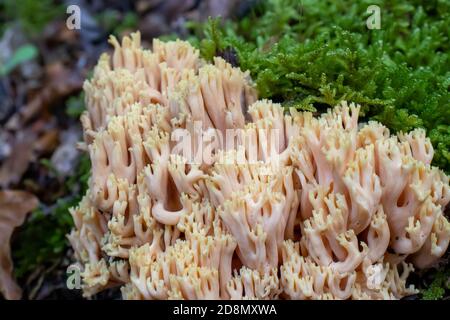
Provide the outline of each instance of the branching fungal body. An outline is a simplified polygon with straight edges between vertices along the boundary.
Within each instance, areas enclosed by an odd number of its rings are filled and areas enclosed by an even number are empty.
[[[433,149],[423,130],[393,136],[382,124],[370,122],[362,126],[358,125],[359,105],[344,102],[318,117],[291,109],[287,115],[280,105],[267,100],[257,100],[256,91],[248,74],[216,57],[211,65],[200,59],[198,51],[184,41],[154,42],[152,50],[141,49],[140,36],[136,33],[120,42],[113,38],[114,54],[101,56],[92,79],[85,83],[87,110],[82,118],[85,135],[82,147],[90,154],[92,165],[90,188],[78,207],[70,210],[76,225],[69,237],[82,270],[84,295],[89,296],[109,287],[120,285],[125,299],[397,299],[416,292],[406,283],[412,268],[428,268],[446,252],[450,239],[450,224],[442,212],[450,200],[449,177],[432,165]]]

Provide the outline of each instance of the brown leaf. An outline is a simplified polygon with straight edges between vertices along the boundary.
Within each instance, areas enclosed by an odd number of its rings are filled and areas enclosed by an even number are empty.
[[[16,300],[21,298],[22,293],[20,288],[14,280],[12,275],[13,265],[11,257],[10,238],[15,228],[23,224],[27,214],[38,206],[39,200],[32,194],[26,191],[12,190],[1,190],[0,193],[0,291],[7,300]]]
[[[35,139],[34,133],[29,130],[25,130],[24,132],[18,132],[13,142],[11,147],[12,151],[10,155],[5,159],[2,165],[0,165],[0,187],[6,187],[11,184],[14,184],[19,182],[22,176],[27,169],[29,164],[33,157],[33,147]]]
[[[56,129],[49,129],[51,130],[44,131],[42,135],[37,139],[34,145],[34,150],[40,153],[50,152],[54,150],[58,145],[59,141],[59,131]]]

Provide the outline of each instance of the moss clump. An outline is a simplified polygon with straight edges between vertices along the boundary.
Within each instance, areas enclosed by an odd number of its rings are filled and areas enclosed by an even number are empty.
[[[433,281],[430,286],[426,289],[422,291],[423,299],[426,300],[438,300],[443,298],[445,294],[446,289],[450,289],[450,271],[448,270],[446,271],[438,271],[435,276]]]
[[[0,3],[0,22],[4,25],[0,25],[0,34],[12,23],[19,23],[28,34],[35,35],[39,34],[49,22],[59,16],[64,16],[65,12],[65,7],[59,3],[53,0],[42,0],[38,1],[34,0],[24,0],[20,1],[12,0],[5,0]]]

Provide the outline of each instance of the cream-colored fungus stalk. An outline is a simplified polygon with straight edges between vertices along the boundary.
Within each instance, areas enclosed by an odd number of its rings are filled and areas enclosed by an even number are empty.
[[[82,270],[83,292],[88,297],[106,288],[119,285],[125,299],[398,299],[416,292],[406,281],[412,269],[430,267],[446,252],[450,239],[450,224],[443,212],[450,199],[449,177],[432,165],[433,147],[422,129],[391,136],[388,129],[376,122],[358,125],[359,105],[344,102],[318,117],[309,112],[285,111],[282,106],[267,100],[258,100],[249,74],[216,57],[211,65],[200,59],[198,51],[182,40],[165,42],[154,40],[152,50],[142,49],[138,32],[119,42],[112,36],[113,54],[101,56],[92,78],[85,83],[87,110],[82,117],[85,141],[80,146],[90,155],[92,167],[89,189],[78,207],[70,209],[76,226],[68,237],[72,245],[76,262]]]

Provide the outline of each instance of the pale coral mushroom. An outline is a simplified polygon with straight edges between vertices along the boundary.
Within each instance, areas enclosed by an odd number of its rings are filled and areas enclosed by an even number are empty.
[[[376,122],[358,125],[360,107],[353,103],[342,102],[319,117],[292,109],[286,114],[282,105],[266,100],[257,100],[255,88],[248,74],[216,57],[211,65],[200,59],[198,51],[184,41],[162,42],[155,39],[152,50],[141,49],[139,33],[119,41],[111,37],[114,50],[113,56],[103,55],[85,88],[88,110],[82,117],[85,134],[84,149],[89,152],[92,164],[90,188],[78,207],[71,210],[76,225],[69,238],[82,271],[84,295],[89,296],[112,285],[121,285],[123,299],[398,299],[416,292],[406,281],[414,267],[423,268],[433,265],[446,252],[450,239],[450,224],[444,215],[444,209],[450,201],[449,177],[432,165],[433,147],[422,129],[392,137],[387,128]]]

